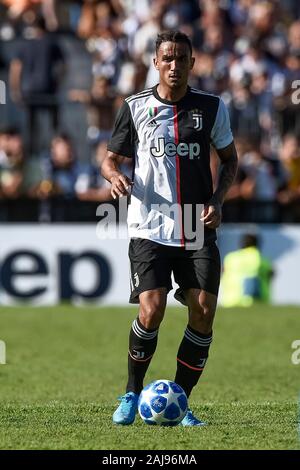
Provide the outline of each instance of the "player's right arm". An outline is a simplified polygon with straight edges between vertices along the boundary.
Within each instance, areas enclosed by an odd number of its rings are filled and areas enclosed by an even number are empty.
[[[128,104],[125,100],[118,113],[111,138],[108,144],[106,157],[101,167],[102,176],[108,180],[111,184],[111,193],[114,199],[128,194],[130,187],[133,183],[129,178],[120,171],[119,162],[125,157],[130,158],[134,158],[137,138],[137,134],[133,122],[130,109]]]
[[[105,159],[101,167],[101,172],[103,177],[108,180],[111,184],[111,193],[114,199],[128,194],[129,187],[133,185],[133,183],[129,178],[120,171],[119,166],[120,155],[110,151],[108,151]]]

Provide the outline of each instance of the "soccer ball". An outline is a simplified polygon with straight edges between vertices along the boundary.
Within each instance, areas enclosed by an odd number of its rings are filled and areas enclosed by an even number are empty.
[[[186,415],[188,406],[187,397],[183,389],[177,383],[167,380],[156,380],[145,387],[141,392],[138,403],[138,410],[141,417],[144,422],[151,425],[174,426],[178,425]]]

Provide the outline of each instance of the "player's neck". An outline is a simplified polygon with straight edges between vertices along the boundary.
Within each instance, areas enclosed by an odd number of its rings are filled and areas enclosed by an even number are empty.
[[[176,102],[180,100],[180,99],[184,97],[187,91],[187,85],[185,85],[180,88],[176,89],[172,89],[168,87],[163,84],[159,83],[157,87],[157,92],[160,98],[167,101]]]

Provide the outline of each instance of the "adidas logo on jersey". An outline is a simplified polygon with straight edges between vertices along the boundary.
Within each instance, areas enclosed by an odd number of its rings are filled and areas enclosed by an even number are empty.
[[[177,145],[173,142],[166,142],[165,137],[160,137],[157,141],[156,145],[150,148],[151,155],[158,158],[163,156],[174,157],[177,155],[183,157],[188,157],[191,159],[198,158],[200,154],[200,147],[199,143],[189,143],[181,142]]]
[[[158,127],[159,125],[155,119],[151,120],[147,125],[147,127]]]

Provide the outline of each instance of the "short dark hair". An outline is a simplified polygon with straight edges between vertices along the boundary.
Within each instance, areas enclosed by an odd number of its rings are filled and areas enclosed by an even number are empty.
[[[260,239],[258,235],[248,233],[243,235],[241,243],[242,248],[246,248],[254,246],[257,247],[259,247],[260,243]]]
[[[178,30],[167,30],[169,31],[164,31],[158,34],[156,41],[156,53],[157,55],[160,45],[164,42],[185,43],[187,44],[192,55],[192,44],[188,36],[180,31]]]
[[[33,27],[40,29],[45,32],[47,31],[46,21],[44,17],[41,15],[37,15],[33,21],[32,24]]]
[[[72,146],[72,140],[69,134],[65,132],[62,132],[55,134],[52,139],[52,142],[56,140],[62,140],[68,144],[68,145]]]

